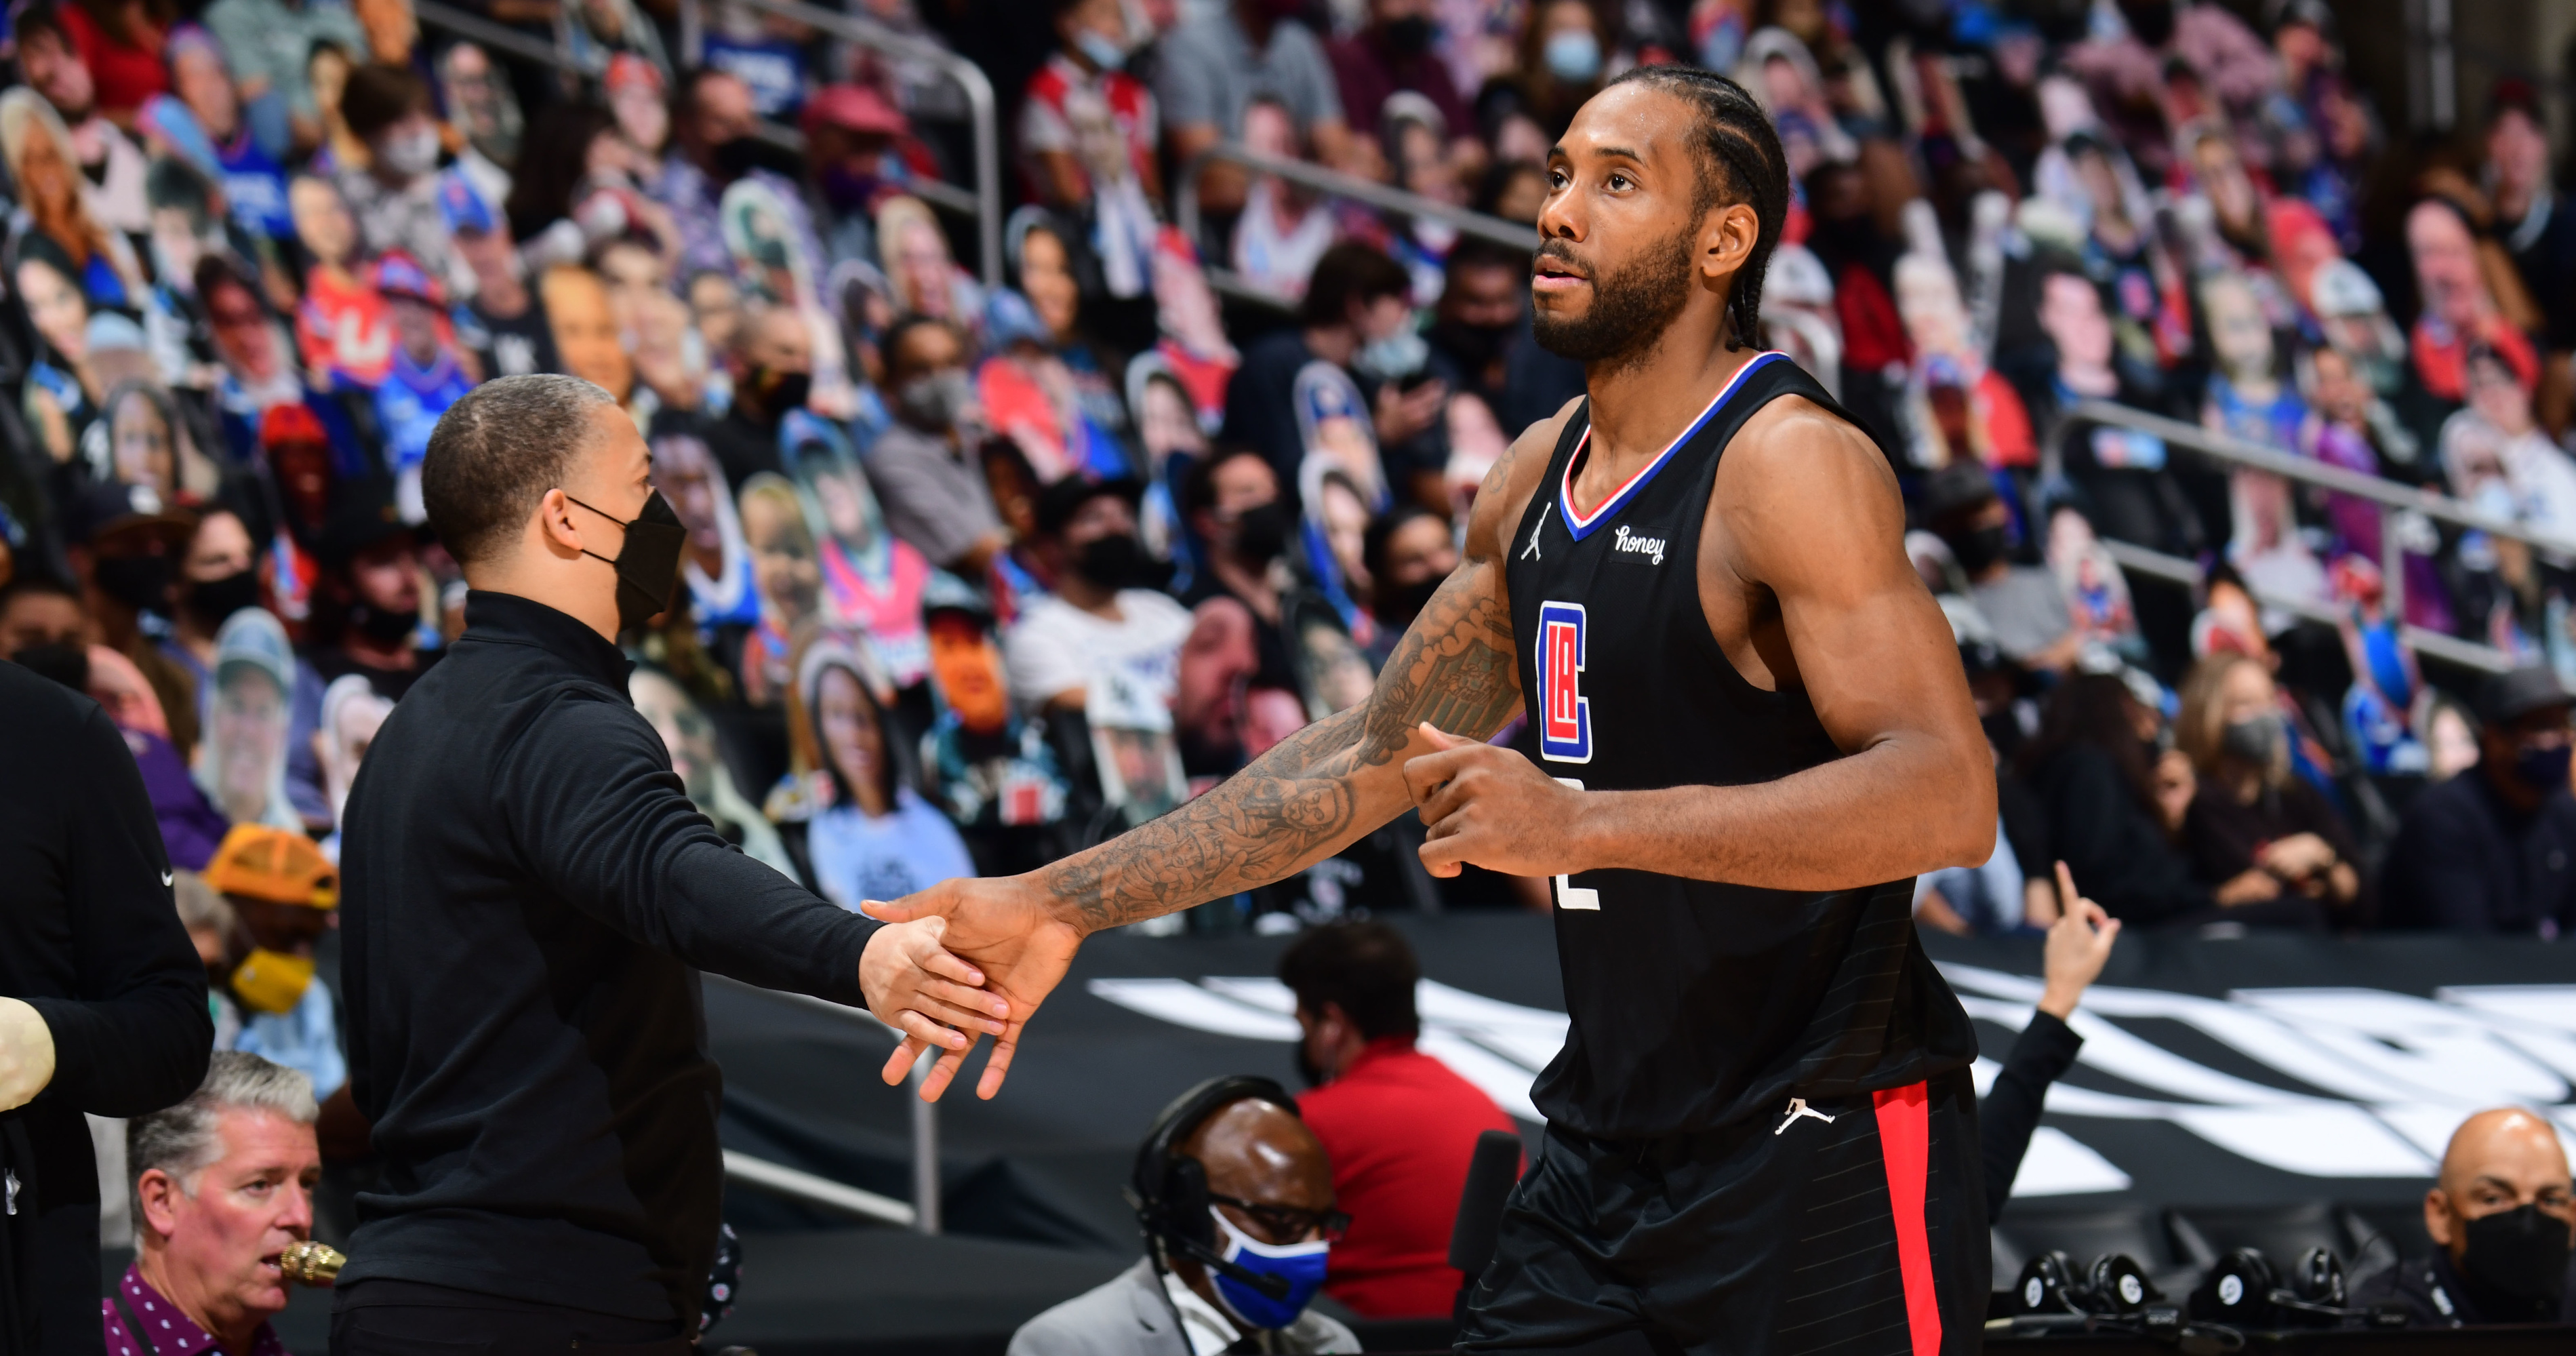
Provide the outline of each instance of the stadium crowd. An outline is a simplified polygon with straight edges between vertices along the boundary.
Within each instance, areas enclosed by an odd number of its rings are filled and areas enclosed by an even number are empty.
[[[2005,786],[1995,859],[1922,883],[1927,925],[1989,934],[2047,925],[2052,861],[2130,926],[2433,927],[2555,935],[2576,922],[2568,721],[2575,535],[2576,215],[2560,215],[2542,101],[2510,80],[2453,136],[2401,136],[2347,74],[2326,4],[1496,0],[1054,0],[1046,23],[993,0],[869,0],[853,14],[979,62],[1002,92],[1009,180],[1001,287],[978,280],[973,220],[943,207],[972,164],[955,89],[938,67],[796,24],[754,1],[490,0],[483,13],[562,52],[562,68],[423,29],[405,0],[22,0],[8,12],[16,81],[0,95],[9,202],[0,344],[0,652],[98,698],[137,757],[209,966],[309,950],[314,880],[372,733],[463,625],[462,573],[424,524],[418,468],[438,415],[480,379],[549,370],[592,380],[633,414],[686,532],[683,603],[627,636],[633,690],[694,803],[746,852],[850,907],[961,873],[1021,871],[1173,807],[1305,723],[1351,704],[1454,561],[1462,512],[1507,441],[1581,391],[1581,371],[1531,342],[1523,254],[1436,216],[1382,212],[1198,153],[1231,142],[1524,224],[1541,212],[1549,142],[1600,83],[1636,63],[1688,61],[1734,72],[1774,113],[1797,184],[1760,336],[1816,373],[1884,444],[1918,527],[1907,545],[1953,622]],[[1276,931],[1363,910],[1544,906],[1542,882],[1423,873],[1401,823],[1286,883],[1192,911],[1175,928]],[[2100,400],[2459,502],[2544,544],[2290,482],[2071,408]],[[226,1037],[283,1025],[307,989],[294,973],[237,999]],[[2502,656],[2503,677],[2416,660],[2425,631]],[[296,1036],[323,1095],[337,1079],[326,1013]],[[2126,570],[2113,545],[2197,566],[2198,585]]]

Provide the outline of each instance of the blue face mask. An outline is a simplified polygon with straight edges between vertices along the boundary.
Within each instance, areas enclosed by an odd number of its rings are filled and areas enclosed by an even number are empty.
[[[1126,58],[1126,52],[1116,41],[1090,29],[1081,29],[1073,37],[1073,45],[1084,58],[1102,70],[1115,70],[1122,66]]]
[[[1276,1246],[1255,1241],[1237,1228],[1215,1206],[1210,1208],[1221,1235],[1223,1259],[1259,1275],[1283,1277],[1290,1284],[1285,1298],[1274,1299],[1244,1283],[1219,1273],[1210,1272],[1221,1303],[1237,1318],[1252,1327],[1277,1330],[1291,1326],[1323,1286],[1331,1243],[1325,1240]]]
[[[1589,82],[1599,74],[1603,62],[1598,39],[1589,31],[1571,30],[1551,35],[1543,45],[1543,60],[1551,74],[1559,79],[1575,83]]]
[[[1368,341],[1354,356],[1354,365],[1368,375],[1382,381],[1407,378],[1424,368],[1429,356],[1429,345],[1424,337],[1409,326],[1388,336]]]

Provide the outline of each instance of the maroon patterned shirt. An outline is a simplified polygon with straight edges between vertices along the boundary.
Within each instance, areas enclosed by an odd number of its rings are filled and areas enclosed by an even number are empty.
[[[105,1345],[108,1356],[196,1356],[218,1350],[218,1339],[143,1281],[136,1266],[130,1266],[119,1281],[119,1293],[145,1328],[141,1345],[120,1314],[113,1299],[100,1299]],[[289,1356],[272,1323],[262,1322],[255,1335],[249,1356]]]

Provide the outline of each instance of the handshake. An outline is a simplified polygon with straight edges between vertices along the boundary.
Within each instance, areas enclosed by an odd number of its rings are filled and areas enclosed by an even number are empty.
[[[979,1098],[995,1097],[1007,1075],[1023,1028],[1066,972],[1082,939],[1093,929],[1029,877],[952,879],[894,902],[866,901],[861,911],[887,923],[867,944],[859,969],[869,1011],[904,1037],[881,1070],[887,1084],[902,1082],[924,1049],[939,1053],[921,1087],[923,1100],[935,1101],[943,1094],[982,1035],[992,1035],[996,1043],[976,1088]]]

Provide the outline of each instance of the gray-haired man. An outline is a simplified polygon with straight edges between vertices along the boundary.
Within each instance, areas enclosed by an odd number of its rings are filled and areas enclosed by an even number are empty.
[[[288,1303],[280,1253],[308,1237],[312,1221],[311,1193],[321,1169],[314,1125],[318,1109],[307,1076],[245,1052],[217,1051],[201,1088],[176,1106],[129,1121],[126,1132],[137,1254],[110,1298],[100,1300],[105,1349],[112,1356],[166,1356],[215,1348],[228,1356],[284,1356],[285,1349],[268,1320]]]

